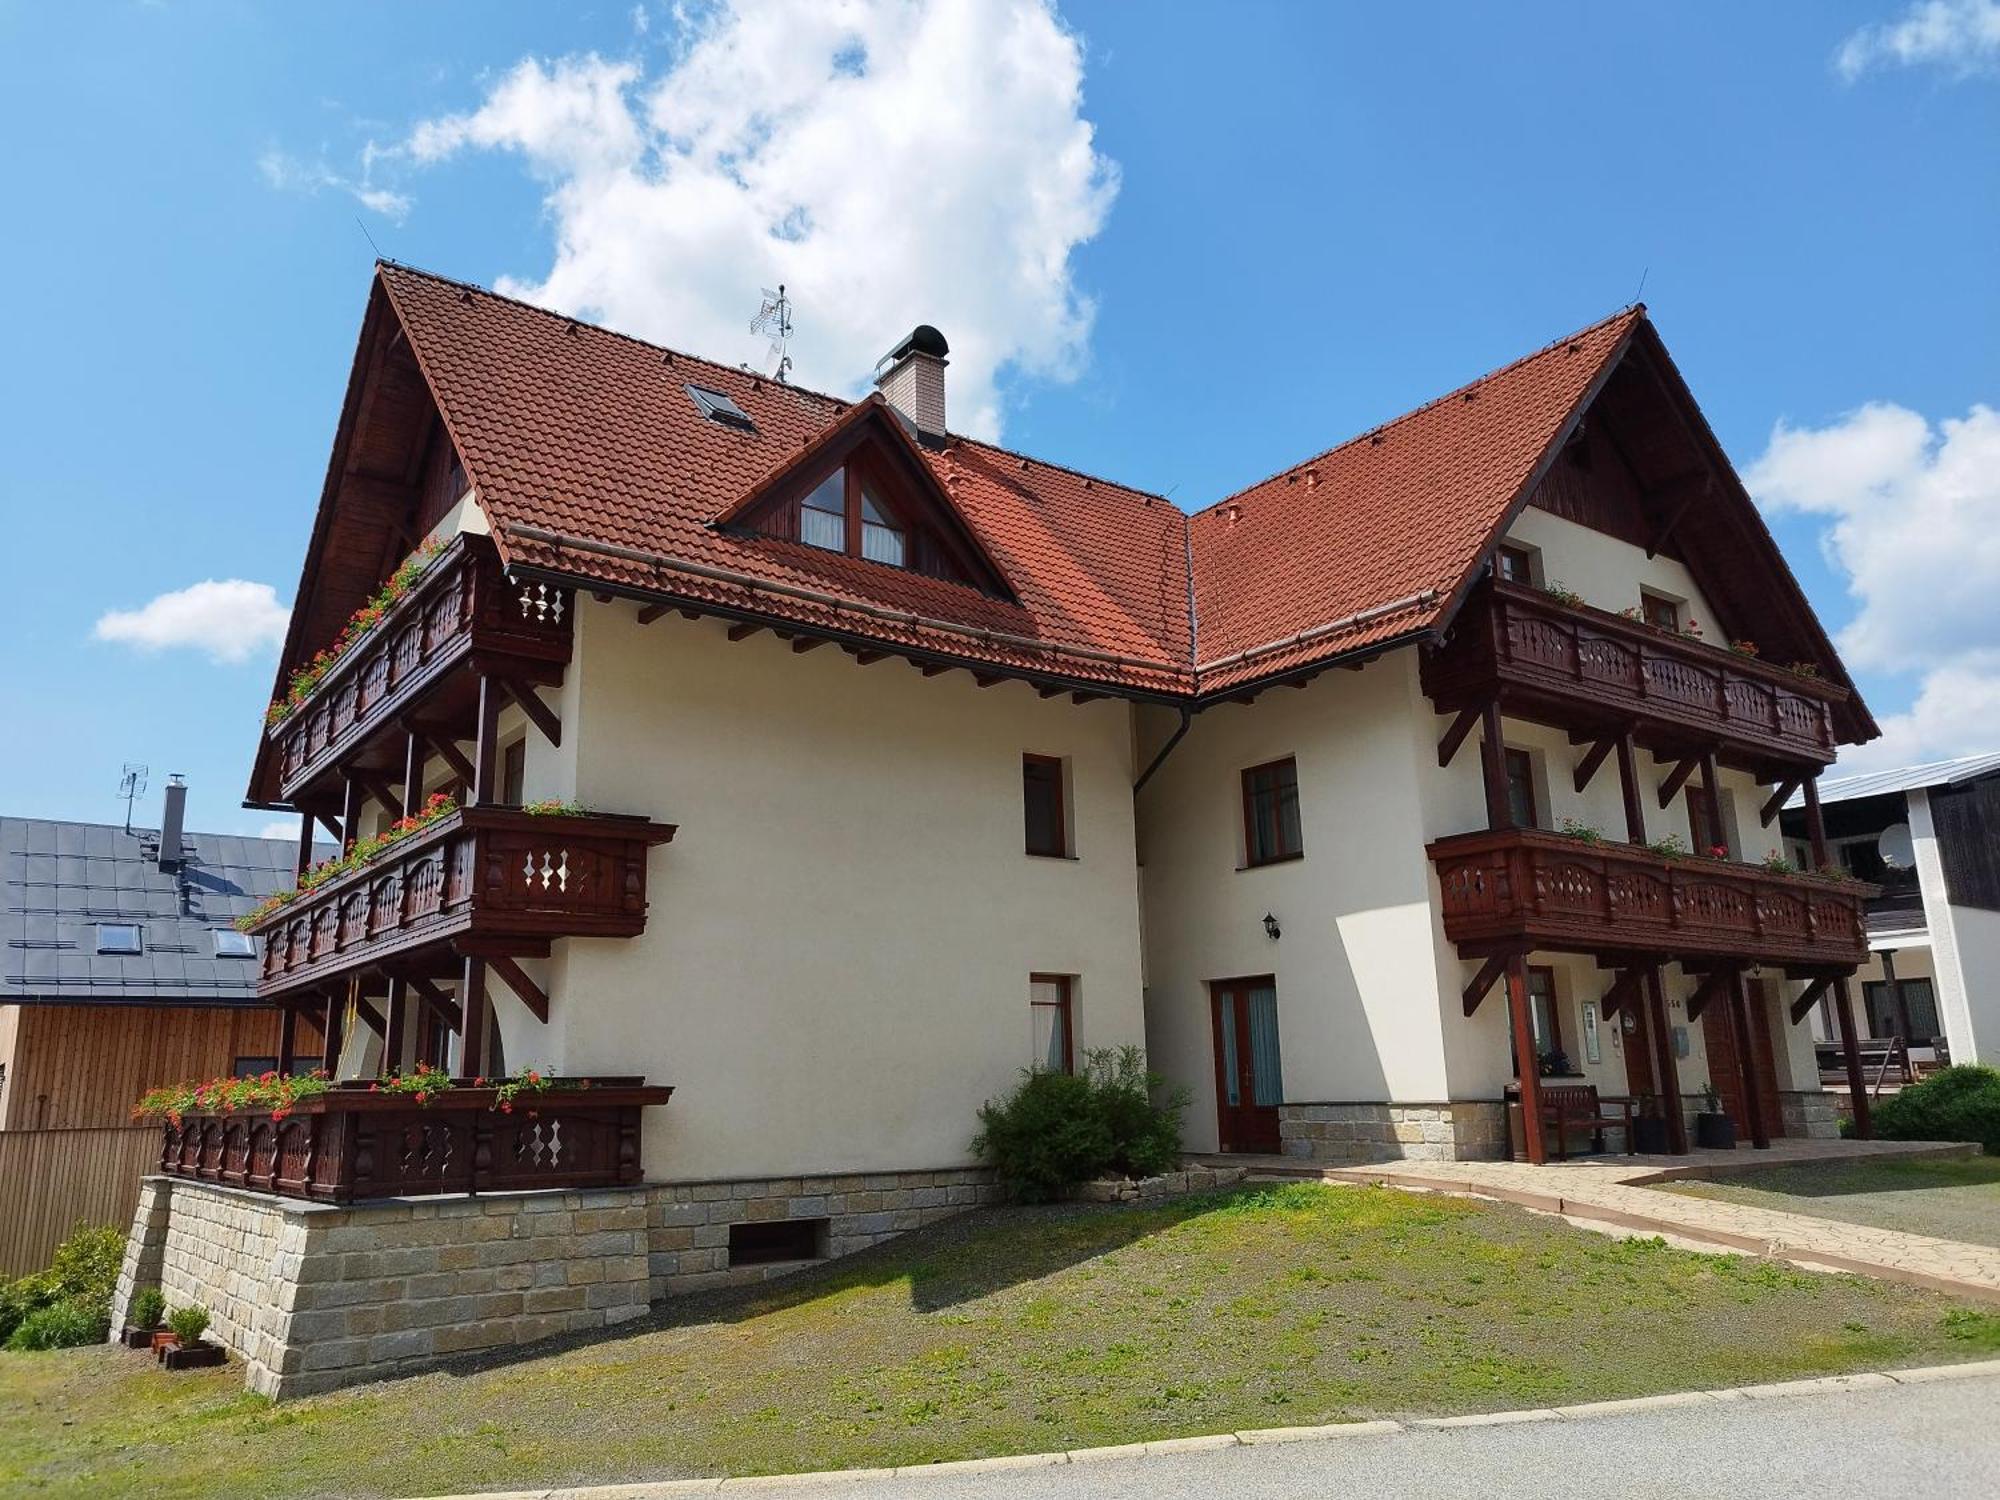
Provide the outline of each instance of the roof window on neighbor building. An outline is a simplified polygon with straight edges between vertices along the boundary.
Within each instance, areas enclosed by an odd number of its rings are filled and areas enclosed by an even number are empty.
[[[216,929],[213,934],[214,942],[214,955],[219,958],[249,958],[255,956],[254,940],[250,934],[230,929]]]
[[[721,423],[747,430],[754,430],[753,420],[728,395],[690,384],[685,386],[685,390],[703,416]]]
[[[96,950],[97,954],[134,955],[142,952],[141,927],[135,924],[101,923],[96,927]]]

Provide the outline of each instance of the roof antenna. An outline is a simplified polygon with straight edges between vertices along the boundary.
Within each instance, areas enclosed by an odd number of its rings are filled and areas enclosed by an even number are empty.
[[[369,244],[377,260],[386,260],[364,223],[356,214],[353,221]]]
[[[126,802],[126,814],[124,822],[124,832],[129,835],[131,831],[131,811],[133,802],[146,792],[149,766],[137,763],[124,763],[122,770],[121,781],[118,796]]]
[[[792,364],[786,348],[793,331],[790,300],[787,295],[785,285],[781,283],[775,292],[768,288],[762,289],[762,301],[759,311],[750,322],[749,329],[752,333],[764,333],[772,337],[766,357],[775,360],[774,379],[785,384]]]
[[[1644,288],[1651,267],[1647,266],[1642,269],[1642,274],[1636,291],[1628,306],[1638,305],[1642,301]]]

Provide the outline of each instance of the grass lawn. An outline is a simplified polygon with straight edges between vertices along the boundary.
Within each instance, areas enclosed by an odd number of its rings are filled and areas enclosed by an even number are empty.
[[[1928,1292],[1596,1235],[1509,1207],[1360,1187],[1297,1185],[1236,1190],[1150,1209],[1084,1206],[981,1211],[800,1279],[751,1291],[680,1299],[614,1335],[497,1363],[273,1406],[240,1392],[240,1370],[165,1376],[143,1356],[105,1349],[0,1356],[0,1492],[90,1496],[405,1495],[724,1472],[747,1473],[914,1462],[1267,1426],[1535,1405],[1991,1355],[2000,1350],[2000,1318]]]
[[[1662,1185],[1663,1191],[1992,1246],[2000,1246],[2000,1158],[1982,1156],[1962,1159],[1853,1161],[1786,1166],[1730,1176],[1719,1181],[1690,1181]]]

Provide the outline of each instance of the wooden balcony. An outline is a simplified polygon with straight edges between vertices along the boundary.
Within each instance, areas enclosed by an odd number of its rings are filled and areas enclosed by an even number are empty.
[[[1422,669],[1423,687],[1441,713],[1480,707],[1496,699],[1508,715],[1585,734],[1613,734],[1629,724],[1637,744],[1662,758],[1679,759],[1713,749],[1722,762],[1764,775],[1832,762],[1837,748],[1831,710],[1848,698],[1847,689],[1587,606],[1570,606],[1539,590],[1488,578],[1472,595],[1442,647],[1427,656]]]
[[[1669,858],[1625,844],[1592,844],[1549,832],[1516,829],[1478,832],[1442,838],[1427,846],[1440,881],[1445,932],[1464,957],[1486,957],[1526,948],[1606,954],[1656,955],[1664,958],[1729,959],[1801,968],[1856,966],[1868,957],[1862,910],[1873,886],[1766,871],[1760,867],[1698,857]]]
[[[325,1094],[299,1102],[280,1120],[267,1109],[187,1114],[165,1125],[157,1169],[165,1175],[338,1204],[394,1196],[609,1187],[641,1182],[640,1111],[667,1101],[673,1091],[632,1077],[589,1080],[552,1079],[547,1090],[518,1097],[509,1113],[498,1108],[494,1089],[473,1087],[468,1079],[423,1105],[402,1094],[370,1093],[366,1083],[341,1083]]]
[[[568,936],[631,937],[645,929],[647,850],[672,838],[675,828],[642,818],[605,815],[541,816],[504,806],[460,809],[387,849],[373,861],[312,890],[271,914],[255,930],[264,937],[259,995],[273,999],[416,950],[484,947],[520,955],[545,952],[548,941]]]
[[[431,721],[465,717],[476,694],[475,674],[491,673],[526,684],[559,684],[572,647],[572,599],[542,585],[522,587],[508,584],[489,538],[461,533],[431,563],[414,586],[314,689],[304,704],[266,731],[276,760],[279,794],[288,803],[337,773],[335,768],[359,762],[401,772],[401,751],[370,743],[417,708]]]

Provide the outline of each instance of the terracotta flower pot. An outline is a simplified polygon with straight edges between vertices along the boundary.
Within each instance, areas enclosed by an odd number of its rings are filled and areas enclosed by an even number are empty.
[[[179,1347],[179,1337],[170,1330],[163,1329],[154,1331],[151,1335],[151,1347],[157,1354]]]

